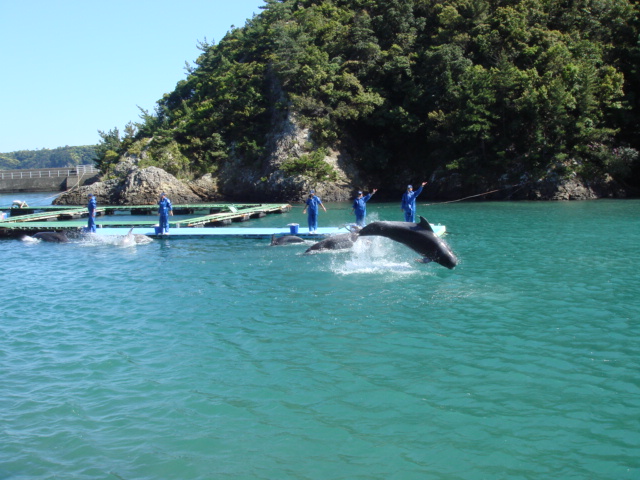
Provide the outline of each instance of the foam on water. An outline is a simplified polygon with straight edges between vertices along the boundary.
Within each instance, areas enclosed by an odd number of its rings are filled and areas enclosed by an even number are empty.
[[[41,242],[41,239],[35,238],[31,236],[27,235],[26,235],[22,237],[21,236],[21,241],[22,241],[28,244],[36,244]]]
[[[418,266],[406,261],[405,255],[397,255],[397,250],[402,247],[387,239],[380,237],[362,237],[357,240],[352,249],[349,250],[347,255],[335,259],[332,263],[332,271],[337,274],[345,275],[360,274],[382,274],[386,273],[401,274],[414,274],[420,272]]]
[[[139,238],[133,235],[85,235],[79,238],[79,243],[80,243],[86,246],[112,245],[122,247],[135,247],[138,245],[145,245],[154,242],[152,238],[142,235],[138,235]]]
[[[133,247],[140,245],[146,245],[154,241],[152,238],[141,235],[136,236],[130,235],[96,235],[85,234],[76,236],[68,235],[69,241],[63,245],[77,245],[86,247],[97,246],[104,246]],[[39,244],[43,240],[25,234],[20,240],[25,243],[30,244]]]

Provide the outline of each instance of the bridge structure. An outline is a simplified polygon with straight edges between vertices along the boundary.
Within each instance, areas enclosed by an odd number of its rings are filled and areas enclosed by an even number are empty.
[[[62,191],[67,190],[75,186],[82,186],[89,180],[99,174],[99,170],[92,165],[79,165],[74,167],[38,169],[6,170],[0,170],[0,193],[38,192],[49,191]]]

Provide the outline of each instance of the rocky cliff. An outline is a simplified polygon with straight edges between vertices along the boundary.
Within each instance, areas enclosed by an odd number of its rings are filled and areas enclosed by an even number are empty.
[[[183,182],[158,167],[149,167],[142,169],[137,168],[133,162],[125,162],[127,165],[122,177],[94,183],[91,185],[75,188],[63,193],[55,200],[53,204],[66,205],[80,205],[86,203],[88,193],[95,194],[98,203],[113,205],[145,205],[157,203],[161,193],[165,192],[172,202],[177,204],[200,203],[219,199],[216,182],[209,174],[192,182]]]
[[[427,179],[413,178],[410,172],[398,173],[395,179],[387,179],[379,185],[367,185],[355,166],[348,152],[338,145],[327,149],[323,161],[332,174],[331,179],[317,180],[311,175],[286,175],[283,165],[309,154],[313,147],[310,130],[301,126],[292,113],[285,118],[272,122],[276,127],[268,143],[270,153],[261,166],[248,167],[239,161],[228,160],[216,175],[208,174],[193,181],[182,181],[160,168],[154,167],[140,168],[139,163],[152,161],[150,152],[143,151],[140,156],[130,155],[123,157],[112,173],[110,179],[73,189],[60,195],[53,203],[75,205],[84,204],[88,193],[95,194],[99,203],[115,205],[157,204],[160,193],[165,192],[174,203],[179,204],[217,201],[260,202],[299,202],[305,200],[310,189],[314,188],[323,201],[350,201],[358,190],[370,191],[373,187],[380,188],[379,200],[395,200],[404,192],[405,182],[416,182]],[[522,176],[516,185],[501,179],[472,186],[464,184],[460,175],[442,171],[433,174],[422,197],[443,201],[471,198],[475,200],[579,200],[599,198],[625,198],[629,193],[608,176],[597,181],[587,181],[575,175],[563,177],[549,171],[543,180],[535,180]]]
[[[244,167],[240,161],[228,161],[219,173],[219,188],[222,195],[230,199],[246,201],[301,201],[306,199],[310,189],[315,189],[324,201],[346,201],[352,199],[356,191],[367,187],[363,182],[348,153],[338,145],[328,149],[323,161],[327,164],[333,175],[332,180],[318,180],[309,175],[286,175],[282,168],[284,163],[293,161],[309,154],[314,149],[310,130],[300,125],[295,115],[290,111],[286,118],[273,121],[276,129],[267,143],[269,154],[260,169]]]
[[[246,177],[236,171],[234,185],[226,187],[229,195],[222,195],[218,189],[218,182],[212,175],[208,174],[194,181],[183,182],[158,167],[137,168],[129,161],[127,170],[121,178],[111,179],[72,189],[60,195],[53,203],[63,205],[85,205],[89,193],[96,195],[98,203],[114,205],[145,205],[157,203],[160,193],[165,192],[174,204],[184,204],[235,200],[244,202],[253,201],[266,203],[280,201],[296,202],[305,200],[309,188],[315,188],[321,198],[325,201],[351,201],[354,186],[345,178],[334,183],[328,182],[313,185],[302,177],[293,180],[284,178],[277,170],[272,173],[267,182],[260,181],[255,185],[250,183],[254,174],[246,172]],[[432,178],[422,198],[455,200],[470,197],[476,200],[582,200],[602,198],[627,198],[627,192],[609,177],[598,182],[587,182],[575,177],[567,179],[552,178],[541,181],[525,181],[517,185],[507,185],[494,189],[486,188],[487,194],[462,190],[454,177]],[[380,195],[381,200],[399,197],[401,190],[396,190],[394,194]]]

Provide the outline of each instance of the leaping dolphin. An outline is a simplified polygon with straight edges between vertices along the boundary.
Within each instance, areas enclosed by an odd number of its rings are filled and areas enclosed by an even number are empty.
[[[372,222],[360,230],[359,236],[382,236],[403,244],[412,249],[427,259],[435,262],[452,270],[458,264],[458,260],[447,243],[435,234],[429,222],[423,217],[419,216],[420,219],[419,223],[390,221],[382,221]]]

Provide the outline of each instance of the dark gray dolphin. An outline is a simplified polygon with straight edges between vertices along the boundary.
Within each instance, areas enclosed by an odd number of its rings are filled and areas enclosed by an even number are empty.
[[[316,253],[325,250],[338,250],[351,248],[358,238],[358,233],[354,232],[349,233],[334,235],[320,241],[313,245],[304,252],[306,254]]]
[[[305,240],[297,236],[288,235],[277,237],[274,234],[271,239],[270,246],[288,245],[292,244],[303,243]]]
[[[360,236],[382,236],[403,244],[412,249],[427,259],[438,263],[452,270],[458,263],[457,258],[447,243],[435,234],[429,223],[424,217],[420,216],[420,223],[404,222],[382,221],[373,222],[361,229],[359,233]]]
[[[31,237],[47,242],[60,243],[67,243],[69,240],[64,232],[38,232]]]

